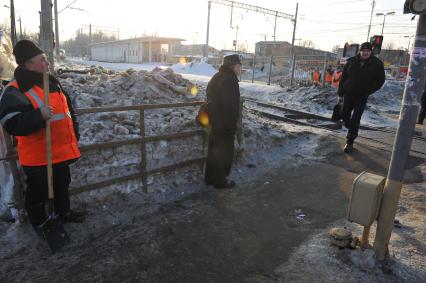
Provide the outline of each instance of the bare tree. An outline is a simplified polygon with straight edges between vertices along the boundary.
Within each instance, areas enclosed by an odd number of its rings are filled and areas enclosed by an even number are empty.
[[[305,40],[300,41],[300,46],[306,47],[309,48],[315,48],[315,45],[313,41],[309,39],[305,39]]]

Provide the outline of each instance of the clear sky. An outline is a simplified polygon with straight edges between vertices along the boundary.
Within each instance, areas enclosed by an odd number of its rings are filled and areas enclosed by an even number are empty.
[[[182,38],[186,40],[185,44],[206,43],[207,11],[207,0],[78,0],[65,10],[61,11],[75,0],[58,0],[60,41],[74,36],[77,29],[82,28],[84,32],[88,32],[88,25],[92,24],[92,31],[100,30],[111,33],[119,34],[121,39],[144,34]],[[371,9],[372,0],[240,0],[240,2],[294,15],[297,1],[299,5],[299,13],[296,34],[296,44],[302,40],[312,40],[317,48],[331,50],[334,45],[343,46],[344,42],[359,43],[366,41]],[[250,51],[254,51],[254,43],[265,39],[273,40],[274,17],[258,13],[233,8],[233,28],[230,27],[231,11],[230,7],[213,3],[211,11],[210,32],[210,44],[219,49],[232,47],[232,41],[237,35],[237,41]],[[409,38],[403,37],[415,34],[417,19],[411,21],[412,14],[402,15],[404,0],[376,0],[370,35],[381,34],[383,17],[374,14],[394,11],[395,15],[387,15],[384,30],[384,47],[391,43],[396,48],[407,48]],[[21,16],[23,29],[38,31],[39,21],[40,0],[15,0],[16,17]],[[291,42],[293,26],[289,19],[277,18],[276,40],[285,40]],[[11,4],[9,0],[0,0],[0,22],[5,23],[9,21],[9,9],[3,6]],[[19,22],[16,30],[19,35]],[[238,35],[235,33],[238,25]]]

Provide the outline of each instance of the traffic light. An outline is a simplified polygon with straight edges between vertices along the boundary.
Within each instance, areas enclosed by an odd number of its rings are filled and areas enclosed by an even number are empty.
[[[383,40],[383,36],[381,35],[373,35],[375,36],[371,37],[371,43],[373,47],[373,54],[380,54],[381,49]]]

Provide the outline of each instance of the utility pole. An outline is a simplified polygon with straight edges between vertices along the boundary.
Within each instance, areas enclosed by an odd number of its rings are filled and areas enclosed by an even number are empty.
[[[208,53],[209,37],[209,32],[210,20],[211,4],[211,0],[209,0],[208,3],[208,9],[207,26],[206,39],[206,43],[204,47],[203,53],[203,57],[208,57]]]
[[[58,19],[58,13],[57,4],[57,0],[54,0],[54,4],[55,22],[55,39],[56,43],[55,45],[56,57],[58,61],[60,60],[59,51],[59,36]]]
[[[368,29],[367,40],[366,40],[368,43],[369,39],[369,38],[371,27],[372,18],[376,2],[375,4],[375,0],[373,0],[372,5],[371,3],[372,8],[370,17],[370,21]]]
[[[52,12],[52,5],[51,0],[41,0],[41,28],[42,32],[41,45],[42,49],[44,50],[48,57],[50,65],[50,70],[53,71],[54,69],[53,46],[53,35]]]
[[[294,53],[294,49],[295,35],[297,22],[298,8],[298,2],[296,5],[296,10],[293,22],[293,27],[294,25],[293,30],[292,43],[291,50],[291,55],[292,57]]]
[[[393,228],[396,212],[401,190],[404,170],[411,146],[413,133],[419,109],[419,101],[425,86],[426,76],[426,56],[424,55],[426,51],[426,14],[421,14],[418,21],[414,45],[410,58],[409,68],[404,91],[399,118],[399,122],[394,144],[390,165],[385,185],[382,202],[379,213],[377,225],[376,235],[373,247],[378,260],[383,260],[388,252],[388,246]]]
[[[10,11],[11,29],[11,36],[12,44],[14,47],[17,42],[16,30],[15,23],[15,13],[14,4],[14,0],[10,0]]]
[[[298,8],[298,2],[296,5],[296,9],[295,16],[293,22],[294,27],[293,28],[293,32],[291,50],[291,55],[290,53],[291,59],[291,70],[290,87],[292,87],[293,86],[294,74],[295,69],[295,65],[296,55],[294,51],[295,35],[297,22]]]

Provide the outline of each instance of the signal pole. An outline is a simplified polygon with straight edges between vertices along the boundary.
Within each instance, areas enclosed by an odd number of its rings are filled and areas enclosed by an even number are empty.
[[[203,53],[203,57],[208,57],[208,53],[209,35],[210,18],[211,4],[211,0],[209,0],[208,3],[208,9],[207,26],[206,39],[206,43],[204,47]]]
[[[421,96],[425,86],[426,78],[426,14],[420,14],[418,22],[414,45],[410,58],[410,62],[400,111],[398,127],[396,135],[390,164],[383,195],[382,204],[380,208],[375,240],[373,246],[377,260],[383,260],[388,252],[388,246],[393,228],[396,212],[401,190],[404,170],[411,146],[413,133],[419,109],[419,104]]]

